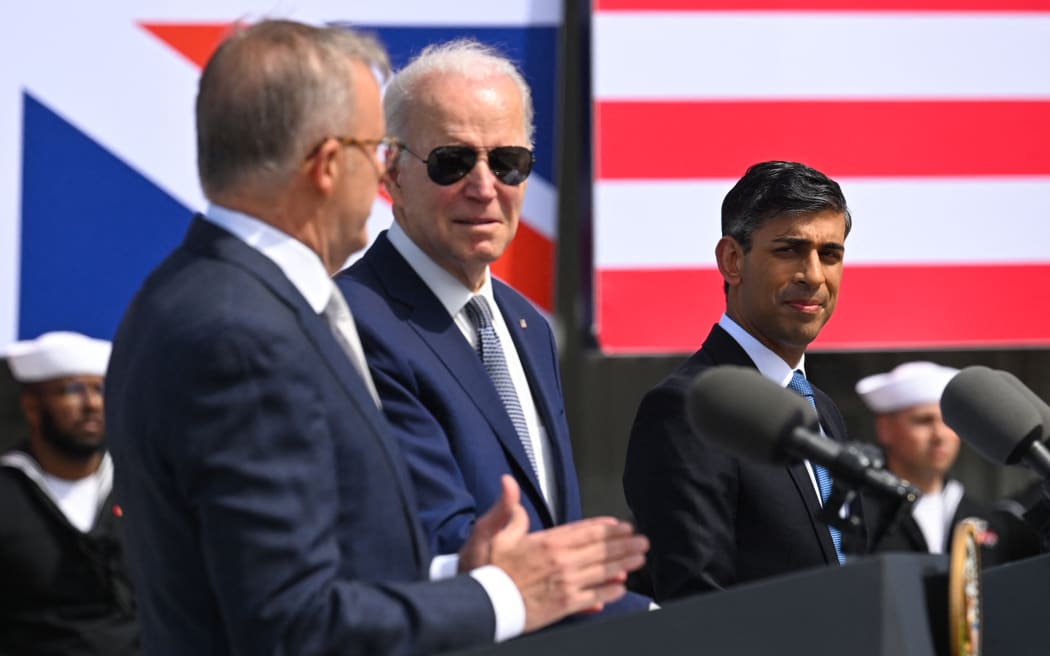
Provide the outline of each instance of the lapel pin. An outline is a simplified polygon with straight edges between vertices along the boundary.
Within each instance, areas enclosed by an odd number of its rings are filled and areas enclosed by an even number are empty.
[[[519,320],[519,324],[522,329],[526,329],[527,328],[527,324],[526,319],[522,318]]]

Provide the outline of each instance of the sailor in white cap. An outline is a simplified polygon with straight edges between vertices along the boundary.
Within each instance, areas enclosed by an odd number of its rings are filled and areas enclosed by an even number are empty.
[[[138,634],[131,589],[124,561],[120,522],[123,511],[112,497],[113,467],[104,445],[103,384],[111,343],[70,332],[50,332],[32,340],[16,342],[0,352],[21,388],[20,405],[29,429],[28,442],[0,456],[0,567],[5,573],[5,592],[0,595],[0,614],[10,620],[0,632],[0,653],[138,654]]]
[[[986,558],[1000,562],[1033,553],[1038,548],[1031,533],[1004,513],[997,513],[967,496],[961,482],[946,477],[959,452],[960,442],[958,435],[943,422],[939,402],[944,389],[958,370],[929,362],[922,361],[901,364],[889,372],[865,377],[855,385],[856,392],[875,416],[876,439],[884,451],[887,469],[920,489],[923,495],[914,505],[910,516],[903,517],[874,548],[879,551],[927,551],[931,553],[944,553],[950,541],[952,526],[965,517],[978,517],[990,522],[989,538],[994,541],[1000,536],[1016,536],[1012,545],[1002,545],[993,552],[985,550]]]

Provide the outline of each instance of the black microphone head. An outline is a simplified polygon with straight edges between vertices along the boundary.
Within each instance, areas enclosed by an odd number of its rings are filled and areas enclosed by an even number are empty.
[[[780,447],[796,427],[804,426],[816,431],[817,416],[804,397],[780,386],[763,376],[755,369],[736,366],[719,366],[702,371],[691,383],[686,395],[686,416],[691,427],[696,435],[731,452],[752,460],[769,463],[786,463],[791,457]]]
[[[1000,464],[1014,464],[1026,453],[1033,440],[1038,438],[1042,430],[1039,414],[1026,398],[997,371],[983,366],[972,366],[964,369],[949,382],[942,395],[940,404],[944,421],[965,441],[987,459]]]
[[[1026,398],[1036,410],[1040,417],[1042,429],[1039,439],[1045,442],[1050,440],[1050,406],[1045,402],[1012,373],[1000,370],[998,372],[1003,378]]]

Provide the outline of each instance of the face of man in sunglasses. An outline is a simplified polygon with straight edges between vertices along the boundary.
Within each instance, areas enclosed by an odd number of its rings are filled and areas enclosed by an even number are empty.
[[[462,179],[445,186],[435,183],[428,175],[427,164],[406,153],[401,155],[399,164],[391,173],[387,186],[392,199],[395,217],[410,238],[436,262],[471,290],[477,290],[482,283],[487,265],[500,257],[516,233],[525,191],[526,184],[510,185],[500,182],[489,167],[485,149],[503,146],[526,146],[523,109],[519,92],[513,80],[501,75],[472,80],[456,74],[434,74],[418,86],[415,103],[409,113],[406,145],[424,158],[439,146],[462,145],[482,149],[476,164]]]

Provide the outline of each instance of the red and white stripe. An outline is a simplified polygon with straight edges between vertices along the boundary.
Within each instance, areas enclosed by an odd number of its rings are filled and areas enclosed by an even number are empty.
[[[713,265],[722,197],[750,164],[769,159],[792,159],[812,165],[841,182],[854,217],[838,310],[814,346],[822,349],[1050,345],[1050,306],[1041,300],[1050,275],[1050,0],[808,0],[596,0],[594,19],[595,160],[595,253],[598,335],[603,349],[611,353],[693,351],[724,308],[721,280]]]

